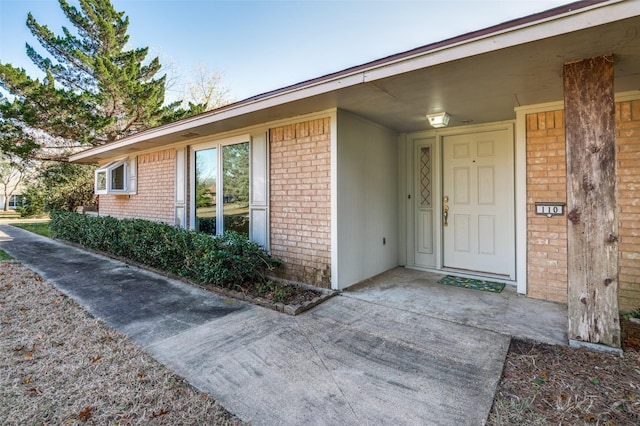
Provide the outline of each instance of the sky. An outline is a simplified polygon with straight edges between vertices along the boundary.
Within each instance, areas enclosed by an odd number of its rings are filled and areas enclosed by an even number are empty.
[[[300,0],[296,1],[270,0],[247,1],[239,0],[111,0],[115,8],[129,16],[130,47],[150,47],[150,55],[159,57],[172,84],[167,93],[169,99],[181,97],[181,83],[188,82],[199,65],[222,73],[222,81],[235,101],[338,71],[397,53],[572,2],[557,0],[415,0],[411,1],[359,0]],[[37,21],[59,35],[63,26],[70,26],[56,0],[0,0],[0,62],[24,68],[31,77],[42,76],[25,54],[25,42],[46,54],[25,25],[28,12],[33,14]],[[78,0],[68,0],[74,6]]]

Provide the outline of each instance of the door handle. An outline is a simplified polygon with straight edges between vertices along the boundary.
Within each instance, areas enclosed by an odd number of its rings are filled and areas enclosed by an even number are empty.
[[[446,228],[448,225],[448,215],[449,207],[448,205],[444,205],[443,208],[443,214],[444,222],[443,224]]]

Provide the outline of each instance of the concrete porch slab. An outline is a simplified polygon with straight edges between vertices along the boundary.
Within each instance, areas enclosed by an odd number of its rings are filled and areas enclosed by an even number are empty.
[[[567,305],[528,298],[517,293],[514,287],[507,285],[501,293],[495,293],[443,285],[436,282],[444,275],[398,267],[368,280],[343,292],[343,296],[353,298],[388,307],[415,313],[516,337],[530,339],[546,343],[568,345],[567,329]]]

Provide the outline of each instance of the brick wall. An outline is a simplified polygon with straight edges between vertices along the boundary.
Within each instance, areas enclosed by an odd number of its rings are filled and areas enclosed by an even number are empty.
[[[565,303],[567,302],[567,242],[566,215],[549,218],[535,214],[535,202],[566,202],[566,159],[563,111],[553,111],[528,114],[526,118],[527,147],[527,293],[530,297]]]
[[[566,215],[550,218],[534,215],[534,201],[553,201],[566,202],[566,171],[563,111],[553,111],[527,115],[527,180],[528,296],[566,303],[567,283],[567,252]],[[616,107],[618,199],[619,217],[619,306],[621,313],[640,308],[640,198],[637,191],[640,187],[640,100],[616,103]]]
[[[137,194],[131,195],[99,195],[99,211],[101,216],[112,216],[118,218],[140,218],[173,224],[175,217],[174,207],[175,187],[175,149],[169,149],[137,156]]]
[[[620,311],[625,312],[640,308],[640,198],[638,190],[640,189],[640,100],[635,101],[616,103],[617,151],[618,200],[619,218],[619,302]]]
[[[282,278],[322,287],[330,287],[331,282],[330,187],[330,118],[324,118],[271,129],[269,133],[270,155],[270,246],[272,255],[284,261],[284,266],[280,272]]]

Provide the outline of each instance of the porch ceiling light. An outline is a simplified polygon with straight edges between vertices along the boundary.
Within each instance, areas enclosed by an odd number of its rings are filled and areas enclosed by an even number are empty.
[[[446,127],[448,124],[451,116],[445,112],[439,112],[441,113],[429,114],[425,115],[431,126],[435,128],[439,128]]]

